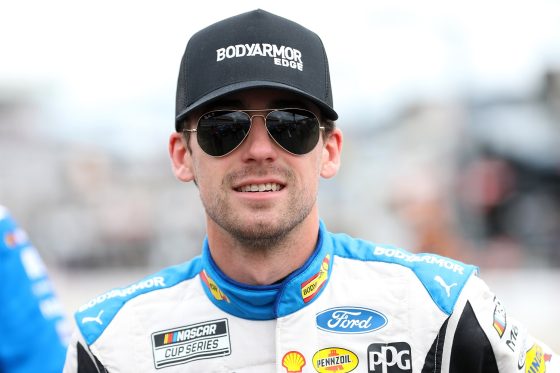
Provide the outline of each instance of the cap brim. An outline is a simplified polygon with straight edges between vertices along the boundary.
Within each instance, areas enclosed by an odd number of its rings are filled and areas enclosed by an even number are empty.
[[[298,94],[316,104],[328,120],[338,120],[338,114],[327,104],[323,101],[296,88],[281,83],[266,81],[246,81],[229,85],[208,93],[190,105],[176,116],[176,130],[178,130],[178,124],[191,112],[195,110],[227,95],[237,92],[253,88],[272,88],[284,90]]]

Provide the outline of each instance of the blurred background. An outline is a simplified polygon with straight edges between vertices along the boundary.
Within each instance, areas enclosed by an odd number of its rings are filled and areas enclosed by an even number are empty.
[[[505,305],[535,333],[560,352],[558,287],[560,283],[560,11],[560,0],[506,0],[346,1],[318,7],[317,3],[287,0],[280,2],[247,1],[194,3],[185,1],[22,1],[3,3],[0,18],[0,202],[10,209],[15,219],[25,228],[45,260],[68,314],[91,297],[115,286],[123,286],[165,266],[187,260],[199,252],[204,234],[204,214],[194,185],[181,183],[172,176],[166,143],[174,124],[174,98],[178,67],[188,38],[199,29],[233,15],[260,7],[300,23],[322,36],[329,58],[335,105],[345,137],[342,168],[337,178],[323,182],[319,201],[321,214],[329,229],[419,252],[434,252],[479,265],[481,274]]]

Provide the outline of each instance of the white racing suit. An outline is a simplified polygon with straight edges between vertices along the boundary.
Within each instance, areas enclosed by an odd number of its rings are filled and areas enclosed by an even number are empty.
[[[321,222],[316,250],[303,266],[280,283],[267,286],[251,286],[238,283],[226,277],[213,262],[206,241],[201,255],[184,264],[166,269],[128,287],[112,290],[83,305],[75,315],[78,329],[69,349],[64,372],[135,372],[221,372],[225,373],[360,372],[377,373],[432,372],[467,373],[520,372],[529,373],[560,372],[560,358],[545,345],[531,337],[523,326],[511,317],[501,303],[477,275],[477,268],[431,254],[412,254],[397,248],[379,245],[328,232]]]

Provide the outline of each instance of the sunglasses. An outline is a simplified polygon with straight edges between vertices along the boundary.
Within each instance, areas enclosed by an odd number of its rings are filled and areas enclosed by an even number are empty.
[[[294,155],[302,155],[311,151],[318,143],[320,131],[324,130],[315,114],[308,110],[295,108],[286,108],[284,109],[245,110],[215,110],[202,115],[198,121],[196,129],[183,129],[183,132],[196,132],[197,141],[202,150],[210,156],[221,157],[233,152],[247,137],[251,128],[253,117],[260,117],[264,119],[266,128],[269,135],[281,148]],[[268,111],[267,115],[250,115],[249,112],[262,112]]]

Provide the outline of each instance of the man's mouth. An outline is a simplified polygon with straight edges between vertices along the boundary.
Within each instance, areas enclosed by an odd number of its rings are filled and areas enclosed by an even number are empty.
[[[273,192],[281,190],[283,187],[282,185],[275,183],[265,183],[261,184],[252,184],[244,185],[238,188],[236,188],[236,191],[241,192]]]

